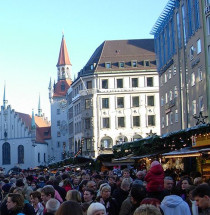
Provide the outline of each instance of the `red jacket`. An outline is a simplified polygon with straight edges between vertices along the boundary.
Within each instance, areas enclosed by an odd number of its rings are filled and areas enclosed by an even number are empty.
[[[151,168],[148,172],[145,177],[145,181],[147,182],[147,191],[150,192],[159,192],[164,190],[164,171],[161,165],[160,164],[152,167]]]

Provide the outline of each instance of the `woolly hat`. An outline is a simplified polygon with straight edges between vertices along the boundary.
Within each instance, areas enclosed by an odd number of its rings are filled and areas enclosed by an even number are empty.
[[[158,161],[154,161],[151,163],[151,167],[152,167],[156,166],[160,164]]]
[[[106,212],[106,210],[103,204],[96,202],[97,203],[92,203],[89,207],[87,211],[87,215],[93,215],[95,212],[100,211],[104,211],[105,214]]]

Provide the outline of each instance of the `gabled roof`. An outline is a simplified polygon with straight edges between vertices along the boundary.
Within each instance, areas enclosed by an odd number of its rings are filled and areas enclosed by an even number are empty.
[[[87,63],[85,67],[85,72],[90,72],[91,65],[95,66],[94,67],[94,72],[101,72],[109,70],[105,67],[105,63],[110,62],[111,66],[110,71],[118,71],[131,69],[134,70],[145,69],[145,65],[144,65],[143,61],[147,60],[150,61],[150,66],[146,69],[156,69],[156,60],[154,48],[154,39],[135,39],[131,40],[122,40],[104,41],[95,51]],[[125,64],[124,68],[119,68],[119,62],[124,62]],[[131,62],[133,61],[137,61],[137,67],[132,67]]]
[[[64,35],[63,35],[61,43],[59,56],[57,66],[67,65],[71,65],[71,63],[69,57],[67,48],[65,40]]]
[[[53,97],[62,97],[66,95],[69,88],[72,82],[71,79],[66,79],[64,80],[60,80],[55,84],[54,88],[54,92]],[[64,90],[61,89],[64,88]]]
[[[51,138],[51,126],[49,122],[41,116],[35,116],[36,130],[36,142],[42,143],[46,142],[44,141]],[[19,117],[25,124],[29,129],[30,130],[31,130],[31,126],[32,116],[28,114],[16,112],[16,113]]]

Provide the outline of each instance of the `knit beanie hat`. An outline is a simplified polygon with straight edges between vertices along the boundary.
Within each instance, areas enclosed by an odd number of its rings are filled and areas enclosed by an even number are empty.
[[[158,161],[154,161],[151,163],[151,167],[152,167],[156,166],[160,164]]]

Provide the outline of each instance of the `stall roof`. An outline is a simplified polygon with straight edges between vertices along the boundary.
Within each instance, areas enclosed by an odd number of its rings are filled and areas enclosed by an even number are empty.
[[[181,157],[194,157],[199,156],[202,154],[200,153],[206,152],[210,152],[210,148],[201,149],[197,149],[190,147],[185,147],[185,148],[178,150],[177,150],[167,153],[162,154],[162,156],[166,158]]]

